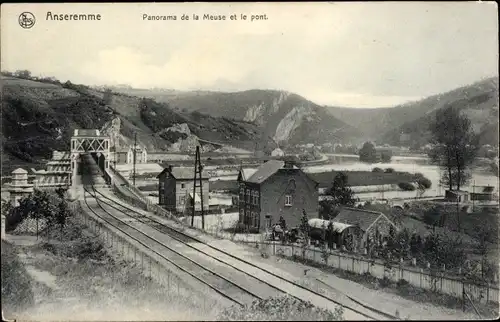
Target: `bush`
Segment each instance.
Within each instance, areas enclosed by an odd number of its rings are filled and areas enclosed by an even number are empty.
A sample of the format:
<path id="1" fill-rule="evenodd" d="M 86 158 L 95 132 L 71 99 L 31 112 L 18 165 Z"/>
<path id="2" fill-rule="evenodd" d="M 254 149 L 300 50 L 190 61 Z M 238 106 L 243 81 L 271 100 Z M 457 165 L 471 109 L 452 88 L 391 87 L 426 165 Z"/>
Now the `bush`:
<path id="1" fill-rule="evenodd" d="M 416 190 L 415 186 L 412 184 L 408 182 L 400 182 L 399 184 L 398 182 L 398 187 L 403 190 L 406 191 L 412 191 Z"/>
<path id="2" fill-rule="evenodd" d="M 226 309 L 220 313 L 217 320 L 227 321 L 262 320 L 295 321 L 293 320 L 304 321 L 328 321 L 343 320 L 343 308 L 340 306 L 336 308 L 334 312 L 316 307 L 309 302 L 305 302 L 288 295 L 259 300 L 254 301 L 250 306 L 246 306 L 242 308 L 238 306 L 233 306 Z"/>
<path id="3" fill-rule="evenodd" d="M 391 284 L 391 280 L 386 276 L 383 277 L 383 278 L 379 280 L 379 285 L 384 288 L 387 287 L 389 287 Z"/>
<path id="4" fill-rule="evenodd" d="M 417 182 L 418 184 L 426 189 L 427 189 L 431 188 L 432 184 L 431 180 L 427 178 L 422 176 L 417 179 Z"/>
<path id="5" fill-rule="evenodd" d="M 385 171 L 385 173 L 393 173 L 396 171 L 392 168 L 386 168 Z"/>
<path id="6" fill-rule="evenodd" d="M 11 232 L 15 230 L 19 224 L 21 224 L 27 217 L 26 213 L 25 213 L 18 207 L 10 207 L 6 206 L 7 209 L 4 214 L 5 214 L 5 231 L 7 232 Z"/>
<path id="7" fill-rule="evenodd" d="M 383 169 L 379 168 L 380 167 L 376 167 L 372 169 L 372 172 L 377 173 L 382 173 L 384 172 Z"/>

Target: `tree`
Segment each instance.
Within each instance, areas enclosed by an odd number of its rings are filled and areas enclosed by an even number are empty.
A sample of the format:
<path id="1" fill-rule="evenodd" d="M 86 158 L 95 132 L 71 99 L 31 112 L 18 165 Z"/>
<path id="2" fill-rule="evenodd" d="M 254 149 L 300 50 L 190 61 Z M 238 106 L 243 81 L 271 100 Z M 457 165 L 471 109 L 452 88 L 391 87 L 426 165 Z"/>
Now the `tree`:
<path id="1" fill-rule="evenodd" d="M 331 219 L 329 218 L 336 213 L 338 206 L 344 206 L 353 207 L 356 200 L 354 196 L 354 193 L 351 189 L 348 183 L 348 176 L 343 172 L 338 172 L 335 176 L 331 186 L 326 192 L 327 199 L 322 200 L 320 203 L 321 211 L 325 219 Z"/>
<path id="2" fill-rule="evenodd" d="M 431 161 L 441 167 L 445 172 L 443 181 L 452 191 L 455 186 L 458 191 L 468 181 L 470 168 L 477 156 L 479 149 L 479 136 L 474 133 L 469 118 L 465 115 L 461 114 L 458 109 L 451 106 L 438 110 L 435 120 L 430 125 L 430 129 L 432 137 L 431 142 L 434 145 L 429 154 Z"/>
<path id="3" fill-rule="evenodd" d="M 46 192 L 38 190 L 35 190 L 33 194 L 28 197 L 21 200 L 19 205 L 20 211 L 23 217 L 27 217 L 32 218 L 36 220 L 37 230 L 37 237 L 38 239 L 39 227 L 39 219 L 44 218 L 49 224 L 53 219 L 53 217 L 56 212 L 53 205 L 50 201 Z"/>
<path id="4" fill-rule="evenodd" d="M 308 221 L 307 213 L 306 213 L 305 209 L 303 209 L 303 213 L 302 215 L 300 224 L 299 229 L 303 236 L 302 250 L 303 258 L 305 258 L 306 247 L 309 245 L 309 235 L 310 229 Z"/>
<path id="5" fill-rule="evenodd" d="M 365 142 L 359 152 L 359 160 L 362 162 L 373 163 L 377 161 L 377 153 L 375 147 L 375 145 L 371 142 Z"/>
<path id="6" fill-rule="evenodd" d="M 64 199 L 65 194 L 67 190 L 68 189 L 62 188 L 57 188 L 55 191 L 57 195 L 60 199 Z"/>
<path id="7" fill-rule="evenodd" d="M 70 214 L 70 212 L 65 201 L 61 201 L 58 206 L 57 212 L 55 214 L 54 222 L 59 226 L 61 234 L 60 236 L 61 242 L 62 240 L 63 230 L 68 218 Z"/>
<path id="8" fill-rule="evenodd" d="M 14 74 L 14 76 L 21 78 L 23 78 L 27 79 L 31 78 L 31 72 L 28 70 L 17 70 Z"/>

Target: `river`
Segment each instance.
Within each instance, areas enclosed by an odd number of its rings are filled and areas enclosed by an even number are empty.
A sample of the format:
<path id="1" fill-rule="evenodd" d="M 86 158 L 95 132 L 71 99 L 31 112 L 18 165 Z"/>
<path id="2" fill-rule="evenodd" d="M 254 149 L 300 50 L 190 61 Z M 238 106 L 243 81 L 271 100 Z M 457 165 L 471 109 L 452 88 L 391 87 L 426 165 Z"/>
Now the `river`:
<path id="1" fill-rule="evenodd" d="M 422 157 L 400 156 L 393 156 L 390 163 L 386 163 L 368 164 L 359 162 L 357 156 L 342 155 L 333 157 L 333 162 L 328 164 L 316 166 L 304 167 L 304 172 L 314 173 L 334 170 L 339 171 L 371 171 L 373 168 L 378 167 L 383 169 L 392 168 L 396 171 L 415 173 L 419 172 L 432 181 L 432 187 L 426 191 L 422 196 L 440 196 L 444 194 L 446 188 L 439 185 L 441 174 L 441 170 L 435 165 L 431 165 L 429 159 Z M 469 183 L 464 189 L 472 192 L 472 185 L 481 186 L 485 186 L 489 185 L 495 187 L 495 192 L 498 192 L 499 183 L 498 182 L 498 177 L 485 171 L 473 171 L 472 178 Z M 360 199 L 381 198 L 412 198 L 417 196 L 417 191 L 387 191 L 383 192 L 356 193 Z"/>

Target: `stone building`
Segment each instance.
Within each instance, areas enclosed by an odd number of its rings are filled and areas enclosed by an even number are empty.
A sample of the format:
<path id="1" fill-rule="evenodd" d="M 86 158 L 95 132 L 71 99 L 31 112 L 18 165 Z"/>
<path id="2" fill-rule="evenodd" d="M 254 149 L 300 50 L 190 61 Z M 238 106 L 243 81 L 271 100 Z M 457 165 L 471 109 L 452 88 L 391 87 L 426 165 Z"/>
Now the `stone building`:
<path id="1" fill-rule="evenodd" d="M 240 170 L 238 177 L 239 191 L 239 223 L 243 225 L 250 231 L 258 232 L 269 229 L 277 222 L 281 216 L 285 219 L 287 226 L 291 228 L 298 226 L 304 209 L 309 218 L 318 218 L 318 184 L 299 168 L 289 162 L 274 160 L 269 160 L 261 166 L 249 177 L 245 170 Z"/>

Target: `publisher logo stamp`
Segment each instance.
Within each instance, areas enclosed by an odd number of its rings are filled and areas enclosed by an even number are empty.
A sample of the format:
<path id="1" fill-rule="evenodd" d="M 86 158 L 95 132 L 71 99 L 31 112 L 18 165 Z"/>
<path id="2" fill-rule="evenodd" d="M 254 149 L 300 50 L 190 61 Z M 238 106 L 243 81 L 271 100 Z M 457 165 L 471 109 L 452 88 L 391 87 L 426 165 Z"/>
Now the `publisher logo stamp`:
<path id="1" fill-rule="evenodd" d="M 25 29 L 29 29 L 33 27 L 35 23 L 36 20 L 34 15 L 30 12 L 24 12 L 20 14 L 19 17 L 18 21 L 21 27 Z"/>

